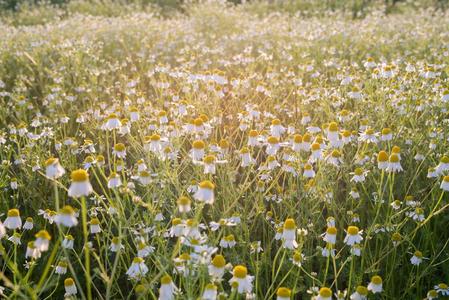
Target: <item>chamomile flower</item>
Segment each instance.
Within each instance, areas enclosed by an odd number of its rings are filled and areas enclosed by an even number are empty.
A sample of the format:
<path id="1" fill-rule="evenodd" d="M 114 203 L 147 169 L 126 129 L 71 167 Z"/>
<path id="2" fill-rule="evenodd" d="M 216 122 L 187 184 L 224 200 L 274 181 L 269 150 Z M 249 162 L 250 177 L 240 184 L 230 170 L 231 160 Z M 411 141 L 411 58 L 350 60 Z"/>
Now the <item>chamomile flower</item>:
<path id="1" fill-rule="evenodd" d="M 108 183 L 107 184 L 108 188 L 116 188 L 121 186 L 122 184 L 121 178 L 120 175 L 115 172 L 113 172 L 109 175 L 108 179 Z"/>
<path id="2" fill-rule="evenodd" d="M 48 250 L 51 237 L 47 230 L 41 230 L 35 235 L 36 239 L 34 245 L 40 252 L 44 252 Z"/>
<path id="3" fill-rule="evenodd" d="M 355 244 L 359 244 L 363 239 L 363 238 L 361 235 L 362 231 L 359 231 L 359 228 L 356 226 L 348 226 L 347 230 L 346 231 L 347 234 L 345 238 L 344 239 L 344 243 L 350 246 L 351 246 Z"/>
<path id="4" fill-rule="evenodd" d="M 27 217 L 25 223 L 23 225 L 23 230 L 32 230 L 34 226 L 33 218 L 31 217 Z M 1 233 L 0 235 L 1 237 Z"/>
<path id="5" fill-rule="evenodd" d="M 112 154 L 118 158 L 123 159 L 127 158 L 126 157 L 127 152 L 126 151 L 126 146 L 122 143 L 119 143 L 115 144 L 113 149 Z"/>
<path id="6" fill-rule="evenodd" d="M 203 181 L 198 185 L 198 189 L 194 195 L 194 198 L 199 201 L 208 204 L 213 204 L 215 199 L 214 192 L 215 186 L 211 181 L 207 180 L 204 181 Z"/>
<path id="7" fill-rule="evenodd" d="M 217 253 L 211 261 L 208 267 L 208 272 L 209 274 L 212 278 L 220 280 L 223 276 L 225 272 L 226 262 L 226 261 L 223 255 Z"/>
<path id="8" fill-rule="evenodd" d="M 290 300 L 291 298 L 291 290 L 287 288 L 283 287 L 279 287 L 281 288 L 278 288 L 276 293 L 277 297 L 276 300 Z"/>
<path id="9" fill-rule="evenodd" d="M 89 223 L 90 225 L 90 232 L 91 234 L 95 234 L 100 232 L 102 231 L 100 226 L 100 222 L 98 218 L 92 218 Z"/>
<path id="10" fill-rule="evenodd" d="M 190 212 L 191 208 L 191 201 L 188 197 L 184 196 L 181 196 L 177 201 L 178 211 L 181 213 L 185 213 Z"/>
<path id="11" fill-rule="evenodd" d="M 443 283 L 439 283 L 439 284 L 434 286 L 434 288 L 438 294 L 441 294 L 443 296 L 449 296 L 449 286 L 447 284 Z"/>
<path id="12" fill-rule="evenodd" d="M 50 158 L 45 161 L 46 172 L 46 176 L 49 178 L 53 179 L 57 179 L 61 177 L 65 174 L 65 170 L 64 169 L 59 162 L 60 161 L 56 158 Z"/>
<path id="13" fill-rule="evenodd" d="M 65 275 L 67 272 L 68 263 L 64 260 L 60 260 L 62 261 L 59 261 L 55 268 L 55 273 L 59 275 Z"/>
<path id="14" fill-rule="evenodd" d="M 282 234 L 283 243 L 283 247 L 289 249 L 294 249 L 298 247 L 298 245 L 296 241 L 296 232 L 297 228 L 294 219 L 289 218 L 284 222 Z"/>
<path id="15" fill-rule="evenodd" d="M 62 240 L 62 247 L 66 249 L 73 249 L 74 245 L 74 237 L 71 235 L 67 235 L 64 238 L 63 242 Z"/>
<path id="16" fill-rule="evenodd" d="M 161 278 L 161 286 L 159 289 L 159 300 L 171 300 L 175 298 L 175 294 L 178 290 L 172 279 L 169 275 L 166 275 Z"/>
<path id="17" fill-rule="evenodd" d="M 69 197 L 78 198 L 83 196 L 87 196 L 93 192 L 93 190 L 92 186 L 89 181 L 89 177 L 88 172 L 82 169 L 79 169 L 74 171 L 71 174 L 71 180 L 72 182 L 69 188 L 68 193 Z"/>
<path id="18" fill-rule="evenodd" d="M 109 248 L 112 252 L 117 252 L 125 248 L 121 243 L 121 239 L 118 237 L 113 237 L 110 245 Z"/>
<path id="19" fill-rule="evenodd" d="M 193 161 L 200 161 L 204 158 L 205 152 L 205 142 L 201 140 L 197 140 L 192 143 L 192 148 L 190 152 L 190 155 Z"/>
<path id="20" fill-rule="evenodd" d="M 328 227 L 326 231 L 323 236 L 323 240 L 327 243 L 333 244 L 335 245 L 336 243 L 336 239 L 337 231 L 336 227 Z"/>
<path id="21" fill-rule="evenodd" d="M 230 285 L 237 284 L 237 289 L 238 293 L 242 294 L 245 293 L 251 293 L 252 291 L 253 286 L 252 282 L 254 278 L 253 276 L 248 275 L 247 269 L 246 267 L 241 265 L 238 265 L 234 267 L 233 272 L 232 271 L 233 276 L 229 281 Z"/>
<path id="22" fill-rule="evenodd" d="M 64 297 L 69 297 L 77 294 L 77 289 L 74 280 L 71 278 L 67 278 L 64 280 L 64 284 L 65 292 Z"/>
<path id="23" fill-rule="evenodd" d="M 442 181 L 440 185 L 440 188 L 444 191 L 449 191 L 449 176 L 444 176 Z"/>
<path id="24" fill-rule="evenodd" d="M 120 129 L 121 125 L 121 123 L 119 119 L 116 114 L 112 113 L 106 118 L 105 122 L 102 126 L 102 129 L 105 130 L 111 131 L 115 129 Z"/>
<path id="25" fill-rule="evenodd" d="M 131 279 L 138 279 L 144 276 L 149 270 L 145 263 L 143 258 L 139 257 L 135 257 L 131 265 L 127 271 L 126 274 Z"/>
<path id="26" fill-rule="evenodd" d="M 367 287 L 368 290 L 375 294 L 375 293 L 379 293 L 382 292 L 383 288 L 382 287 L 382 279 L 380 276 L 376 275 L 372 277 L 370 282 Z"/>
<path id="27" fill-rule="evenodd" d="M 13 230 L 20 229 L 22 226 L 22 221 L 20 217 L 20 213 L 18 209 L 10 209 L 7 214 L 7 218 L 4 220 L 3 225 L 7 228 Z"/>
<path id="28" fill-rule="evenodd" d="M 331 289 L 326 287 L 321 287 L 323 288 L 320 288 L 318 295 L 316 298 L 316 300 L 332 300 L 332 291 Z"/>
<path id="29" fill-rule="evenodd" d="M 368 292 L 369 292 L 367 288 L 363 286 L 357 286 L 356 290 L 355 291 L 350 297 L 351 300 L 366 300 L 368 296 Z"/>
<path id="30" fill-rule="evenodd" d="M 211 283 L 207 284 L 204 290 L 202 295 L 201 300 L 216 300 L 217 298 L 218 293 L 217 291 L 217 287 L 215 284 Z"/>
<path id="31" fill-rule="evenodd" d="M 76 212 L 71 205 L 66 205 L 59 211 L 55 217 L 55 223 L 59 225 L 62 225 L 66 227 L 72 227 L 78 225 L 77 214 Z"/>

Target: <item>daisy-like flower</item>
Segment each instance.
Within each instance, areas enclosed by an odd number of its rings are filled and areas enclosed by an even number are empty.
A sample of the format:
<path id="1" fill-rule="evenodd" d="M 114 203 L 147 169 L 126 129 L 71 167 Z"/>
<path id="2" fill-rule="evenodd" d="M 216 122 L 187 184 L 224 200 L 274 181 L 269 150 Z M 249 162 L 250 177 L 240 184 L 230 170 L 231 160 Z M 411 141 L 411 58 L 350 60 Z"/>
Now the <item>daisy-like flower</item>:
<path id="1" fill-rule="evenodd" d="M 118 131 L 122 125 L 119 119 L 116 114 L 112 113 L 106 119 L 104 124 L 102 125 L 102 129 L 104 130 L 113 131 L 111 130 L 117 129 Z"/>
<path id="2" fill-rule="evenodd" d="M 381 132 L 381 141 L 391 141 L 393 137 L 392 130 L 389 128 L 383 128 Z"/>
<path id="3" fill-rule="evenodd" d="M 304 254 L 298 251 L 295 251 L 293 254 L 292 258 L 290 259 L 294 265 L 298 266 L 296 267 L 301 267 L 303 262 L 304 262 L 305 258 Z"/>
<path id="4" fill-rule="evenodd" d="M 12 235 L 7 239 L 15 245 L 21 245 L 21 234 L 17 232 L 14 232 L 13 235 Z"/>
<path id="5" fill-rule="evenodd" d="M 327 139 L 329 140 L 331 147 L 339 147 L 340 145 L 340 138 L 338 130 L 338 125 L 336 122 L 332 122 L 328 125 L 327 132 Z"/>
<path id="6" fill-rule="evenodd" d="M 190 211 L 191 209 L 191 201 L 188 197 L 184 196 L 181 196 L 177 201 L 178 211 L 181 213 L 186 213 Z"/>
<path id="7" fill-rule="evenodd" d="M 59 275 L 63 275 L 67 273 L 68 264 L 65 260 L 60 260 L 55 268 L 55 273 Z"/>
<path id="8" fill-rule="evenodd" d="M 444 176 L 442 181 L 440 185 L 440 188 L 444 191 L 449 191 L 449 176 Z"/>
<path id="9" fill-rule="evenodd" d="M 434 168 L 434 170 L 436 173 L 436 174 L 440 175 L 449 170 L 449 157 L 447 156 L 443 156 L 440 160 L 438 165 Z"/>
<path id="10" fill-rule="evenodd" d="M 74 245 L 74 237 L 71 235 L 67 235 L 64 238 L 63 242 L 62 240 L 62 247 L 66 249 L 73 249 Z"/>
<path id="11" fill-rule="evenodd" d="M 82 169 L 79 169 L 71 172 L 71 180 L 72 182 L 69 188 L 68 193 L 69 197 L 78 198 L 78 197 L 87 196 L 93 192 L 93 190 L 92 186 L 89 181 L 89 177 L 88 172 Z"/>
<path id="12" fill-rule="evenodd" d="M 35 235 L 36 239 L 34 245 L 40 252 L 44 252 L 48 250 L 51 237 L 47 230 L 41 230 Z"/>
<path id="13" fill-rule="evenodd" d="M 66 227 L 72 227 L 78 225 L 77 214 L 71 205 L 66 205 L 61 209 L 55 217 L 55 223 L 59 225 L 62 225 Z"/>
<path id="14" fill-rule="evenodd" d="M 122 249 L 124 249 L 124 247 L 121 243 L 121 239 L 118 237 L 113 237 L 110 245 L 109 248 L 112 252 L 117 252 Z"/>
<path id="15" fill-rule="evenodd" d="M 254 164 L 254 161 L 251 155 L 250 151 L 248 147 L 242 147 L 242 148 L 240 151 L 241 163 L 241 167 L 246 167 L 252 164 Z"/>
<path id="16" fill-rule="evenodd" d="M 362 231 L 359 231 L 359 228 L 356 226 L 348 226 L 346 233 L 347 233 L 346 237 L 344 239 L 344 243 L 345 243 L 350 246 L 354 245 L 355 244 L 359 244 L 363 239 L 363 237 L 361 235 Z"/>
<path id="17" fill-rule="evenodd" d="M 382 288 L 382 279 L 380 276 L 376 275 L 372 277 L 370 282 L 368 285 L 367 289 L 373 293 L 381 293 L 383 289 Z"/>
<path id="18" fill-rule="evenodd" d="M 267 142 L 266 151 L 267 155 L 275 156 L 280 148 L 279 138 L 278 140 L 278 138 L 274 136 L 271 136 L 267 138 Z"/>
<path id="19" fill-rule="evenodd" d="M 202 295 L 201 300 L 213 300 L 217 299 L 218 292 L 217 291 L 217 287 L 215 284 L 211 283 L 207 284 L 204 290 Z"/>
<path id="20" fill-rule="evenodd" d="M 377 138 L 376 134 L 373 129 L 369 128 L 368 127 L 365 131 L 360 134 L 359 139 L 360 141 L 368 143 L 376 143 L 378 142 L 378 138 Z"/>
<path id="21" fill-rule="evenodd" d="M 438 292 L 435 290 L 433 289 L 429 291 L 428 292 L 425 299 L 423 300 L 430 300 L 437 299 L 438 297 Z"/>
<path id="22" fill-rule="evenodd" d="M 225 271 L 226 263 L 226 261 L 222 254 L 218 254 L 213 258 L 208 266 L 208 272 L 209 274 L 212 278 L 220 280 L 223 276 Z"/>
<path id="23" fill-rule="evenodd" d="M 100 226 L 100 222 L 98 218 L 92 218 L 89 223 L 90 225 L 90 232 L 91 234 L 95 234 L 100 232 L 102 231 Z"/>
<path id="24" fill-rule="evenodd" d="M 33 218 L 31 217 L 27 217 L 25 223 L 23 225 L 23 230 L 32 230 L 34 226 Z M 1 238 L 1 233 L 0 236 Z"/>
<path id="25" fill-rule="evenodd" d="M 367 288 L 363 286 L 357 286 L 356 290 L 350 297 L 351 300 L 366 300 L 369 292 Z"/>
<path id="26" fill-rule="evenodd" d="M 126 275 L 131 279 L 138 279 L 142 277 L 147 273 L 149 269 L 148 268 L 145 264 L 144 259 L 140 257 L 135 257 L 129 269 L 127 270 Z"/>
<path id="27" fill-rule="evenodd" d="M 64 284 L 65 292 L 64 297 L 69 297 L 77 294 L 77 289 L 74 280 L 71 278 L 67 278 L 64 280 Z"/>
<path id="28" fill-rule="evenodd" d="M 148 185 L 152 182 L 152 178 L 150 173 L 146 171 L 141 171 L 137 179 L 139 182 L 141 184 L 145 186 Z"/>
<path id="29" fill-rule="evenodd" d="M 364 182 L 366 178 L 368 171 L 364 171 L 362 168 L 356 168 L 354 171 L 354 172 L 349 173 L 354 176 L 351 179 L 352 182 L 359 183 Z"/>
<path id="30" fill-rule="evenodd" d="M 235 238 L 233 234 L 229 234 L 229 235 L 223 237 L 220 241 L 220 247 L 227 248 L 233 248 L 236 244 Z"/>
<path id="31" fill-rule="evenodd" d="M 197 140 L 192 143 L 192 148 L 190 152 L 190 157 L 191 157 L 193 161 L 200 161 L 204 158 L 205 152 L 205 142 L 201 140 Z"/>
<path id="32" fill-rule="evenodd" d="M 178 290 L 172 279 L 169 275 L 166 275 L 161 278 L 161 286 L 159 290 L 159 300 L 171 300 L 175 298 L 175 294 Z"/>
<path id="33" fill-rule="evenodd" d="M 332 291 L 331 289 L 326 287 L 321 287 L 323 288 L 320 288 L 318 295 L 316 298 L 316 300 L 332 300 Z"/>
<path id="34" fill-rule="evenodd" d="M 439 284 L 434 286 L 434 288 L 438 294 L 441 294 L 443 296 L 449 296 L 449 286 L 447 284 L 443 283 L 439 283 Z"/>
<path id="35" fill-rule="evenodd" d="M 126 146 L 122 143 L 117 143 L 116 145 L 115 143 L 112 153 L 113 155 L 119 158 L 124 159 L 126 158 Z"/>
<path id="36" fill-rule="evenodd" d="M 121 178 L 120 175 L 115 172 L 113 172 L 109 175 L 108 180 L 108 188 L 116 188 L 121 186 L 122 184 Z"/>
<path id="37" fill-rule="evenodd" d="M 65 171 L 63 167 L 60 164 L 58 159 L 53 157 L 48 159 L 45 162 L 46 171 L 46 175 L 48 178 L 55 179 L 62 177 L 65 173 Z"/>
<path id="38" fill-rule="evenodd" d="M 306 178 L 314 178 L 315 176 L 315 172 L 312 165 L 308 163 L 307 162 L 304 166 L 303 176 Z"/>
<path id="39" fill-rule="evenodd" d="M 389 164 L 389 158 L 387 152 L 383 151 L 380 151 L 378 154 L 377 158 L 378 168 L 381 170 L 385 170 L 388 168 Z"/>
<path id="40" fill-rule="evenodd" d="M 416 250 L 413 255 L 411 259 L 410 260 L 411 264 L 414 265 L 419 266 L 422 262 L 424 257 L 423 256 L 422 252 L 418 250 Z"/>
<path id="41" fill-rule="evenodd" d="M 298 245 L 296 241 L 296 233 L 297 227 L 295 222 L 294 219 L 289 218 L 284 222 L 282 234 L 283 243 L 283 247 L 289 249 L 294 249 L 298 247 Z"/>
<path id="42" fill-rule="evenodd" d="M 392 153 L 389 158 L 389 161 L 388 166 L 386 169 L 387 172 L 395 173 L 403 171 L 403 169 L 400 163 L 400 158 L 398 154 L 394 153 Z"/>
<path id="43" fill-rule="evenodd" d="M 277 298 L 275 299 L 280 300 L 290 300 L 291 298 L 291 290 L 289 288 L 283 287 L 279 287 L 276 292 Z"/>
<path id="44" fill-rule="evenodd" d="M 271 136 L 278 138 L 279 138 L 283 135 L 286 130 L 286 128 L 281 125 L 281 121 L 278 119 L 273 119 L 271 123 L 270 130 Z"/>
<path id="45" fill-rule="evenodd" d="M 22 226 L 22 221 L 20 217 L 20 213 L 18 209 L 10 209 L 7 214 L 7 217 L 3 223 L 4 226 L 9 229 L 13 230 L 20 229 Z"/>
<path id="46" fill-rule="evenodd" d="M 253 286 L 252 282 L 253 280 L 253 276 L 248 275 L 247 269 L 246 267 L 241 265 L 238 265 L 234 267 L 233 272 L 233 276 L 230 280 L 229 283 L 235 287 L 233 284 L 237 284 L 237 289 L 238 293 L 242 294 L 245 293 L 251 293 L 252 291 Z"/>
<path id="47" fill-rule="evenodd" d="M 25 257 L 28 258 L 36 259 L 40 258 L 41 254 L 41 252 L 34 246 L 34 242 L 32 241 L 27 244 L 27 245 Z"/>
<path id="48" fill-rule="evenodd" d="M 155 248 L 152 246 L 146 244 L 145 241 L 142 240 L 138 242 L 137 249 L 138 250 L 137 255 L 139 257 L 145 258 L 146 257 L 152 253 L 153 253 Z"/>
<path id="49" fill-rule="evenodd" d="M 202 181 L 198 186 L 198 189 L 194 195 L 195 199 L 201 202 L 205 202 L 207 204 L 213 204 L 215 199 L 214 194 L 215 185 L 210 181 L 208 180 L 204 180 L 206 181 Z"/>
<path id="50" fill-rule="evenodd" d="M 335 227 L 328 227 L 326 231 L 323 236 L 323 240 L 328 243 L 335 245 L 336 243 L 337 228 Z"/>

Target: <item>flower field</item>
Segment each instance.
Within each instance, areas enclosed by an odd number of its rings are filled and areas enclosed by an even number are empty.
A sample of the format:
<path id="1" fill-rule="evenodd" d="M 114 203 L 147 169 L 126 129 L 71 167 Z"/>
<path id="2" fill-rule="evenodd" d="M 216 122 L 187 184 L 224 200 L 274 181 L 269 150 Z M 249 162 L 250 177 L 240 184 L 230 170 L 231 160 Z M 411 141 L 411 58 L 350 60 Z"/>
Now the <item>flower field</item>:
<path id="1" fill-rule="evenodd" d="M 59 16 L 40 23 L 18 25 L 6 18 L 0 25 L 0 293 L 8 299 L 274 299 L 281 300 L 294 299 L 446 299 L 449 295 L 449 12 L 420 8 L 390 15 L 376 9 L 357 19 L 333 10 L 307 16 L 280 11 L 262 13 L 254 3 L 235 5 L 212 2 L 188 5 L 168 18 L 155 9 L 133 10 L 110 16 L 78 13 L 63 16 L 55 7 L 45 12 Z"/>

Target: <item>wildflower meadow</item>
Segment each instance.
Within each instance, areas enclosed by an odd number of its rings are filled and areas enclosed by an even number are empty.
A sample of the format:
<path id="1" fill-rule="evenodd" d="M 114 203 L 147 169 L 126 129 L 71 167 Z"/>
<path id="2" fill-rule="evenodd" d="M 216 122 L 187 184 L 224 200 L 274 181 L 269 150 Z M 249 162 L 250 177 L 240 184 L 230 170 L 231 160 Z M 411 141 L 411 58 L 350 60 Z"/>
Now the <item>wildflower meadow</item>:
<path id="1" fill-rule="evenodd" d="M 282 1 L 234 3 L 218 1 L 193 1 L 170 5 L 78 0 L 60 4 L 29 4 L 0 12 L 0 295 L 9 299 L 202 299 L 352 300 L 375 299 L 449 299 L 449 13 L 441 1 L 373 1 Z"/>

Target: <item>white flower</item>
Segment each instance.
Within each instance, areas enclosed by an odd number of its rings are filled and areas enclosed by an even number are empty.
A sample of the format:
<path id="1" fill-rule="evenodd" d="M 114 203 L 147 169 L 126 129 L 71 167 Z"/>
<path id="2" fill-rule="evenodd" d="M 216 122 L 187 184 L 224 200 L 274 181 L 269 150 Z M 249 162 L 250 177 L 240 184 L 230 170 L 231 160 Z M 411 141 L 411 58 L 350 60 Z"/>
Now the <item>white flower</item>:
<path id="1" fill-rule="evenodd" d="M 144 260 L 143 258 L 139 257 L 135 257 L 130 267 L 127 271 L 126 273 L 129 277 L 131 279 L 137 279 L 145 275 L 148 271 L 149 270 L 147 266 L 145 265 Z"/>
<path id="2" fill-rule="evenodd" d="M 7 217 L 3 223 L 3 225 L 7 228 L 12 230 L 19 229 L 22 227 L 22 221 L 20 217 L 20 213 L 18 209 L 10 209 L 7 214 Z"/>
<path id="3" fill-rule="evenodd" d="M 233 272 L 233 276 L 229 281 L 229 283 L 234 287 L 233 283 L 237 283 L 237 289 L 238 293 L 242 294 L 245 293 L 251 293 L 253 287 L 252 283 L 254 277 L 247 274 L 247 268 L 243 266 L 239 265 L 235 267 L 234 268 Z"/>
<path id="4" fill-rule="evenodd" d="M 367 289 L 373 293 L 378 293 L 382 292 L 382 279 L 380 276 L 376 275 L 371 278 L 371 282 L 368 285 Z"/>
<path id="5" fill-rule="evenodd" d="M 363 238 L 361 235 L 361 231 L 359 231 L 359 228 L 355 226 L 349 226 L 346 232 L 347 232 L 347 234 L 344 240 L 344 243 L 351 246 L 355 244 L 359 244 L 363 239 Z"/>
<path id="6" fill-rule="evenodd" d="M 93 192 L 93 190 L 92 186 L 89 181 L 89 176 L 87 172 L 85 170 L 79 169 L 80 170 L 73 171 L 71 174 L 71 178 L 72 182 L 70 186 L 68 191 L 68 195 L 71 197 L 76 198 L 84 196 L 87 196 Z"/>
<path id="7" fill-rule="evenodd" d="M 175 294 L 178 290 L 174 283 L 173 284 L 172 278 L 168 275 L 166 275 L 161 278 L 161 286 L 159 290 L 159 300 L 170 300 L 174 299 L 175 295 Z"/>
<path id="8" fill-rule="evenodd" d="M 195 199 L 201 202 L 205 202 L 207 204 L 213 204 L 215 199 L 214 198 L 214 192 L 215 186 L 211 181 L 207 180 L 205 180 L 198 185 L 198 189 L 194 195 Z"/>
<path id="9" fill-rule="evenodd" d="M 65 173 L 65 172 L 64 168 L 60 165 L 59 160 L 56 158 L 50 158 L 45 162 L 46 170 L 46 175 L 48 178 L 55 179 L 62 177 Z"/>
<path id="10" fill-rule="evenodd" d="M 64 296 L 67 297 L 78 294 L 77 293 L 77 289 L 74 280 L 71 278 L 66 278 L 64 282 L 65 292 Z"/>

